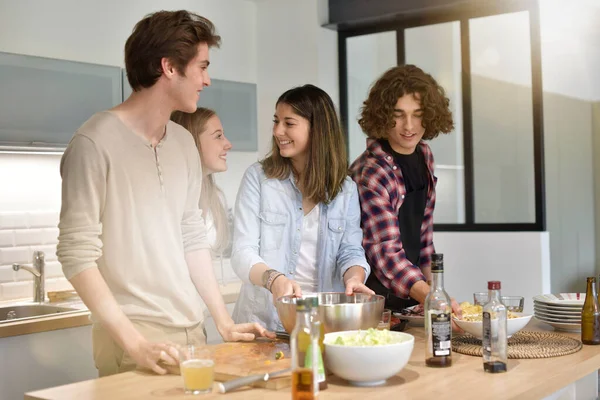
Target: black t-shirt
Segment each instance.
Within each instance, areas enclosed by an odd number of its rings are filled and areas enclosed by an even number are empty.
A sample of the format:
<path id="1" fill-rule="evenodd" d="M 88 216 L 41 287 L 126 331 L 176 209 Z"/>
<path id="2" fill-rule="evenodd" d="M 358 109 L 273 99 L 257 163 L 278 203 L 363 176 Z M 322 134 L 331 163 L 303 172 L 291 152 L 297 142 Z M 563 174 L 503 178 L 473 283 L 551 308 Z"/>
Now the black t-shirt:
<path id="1" fill-rule="evenodd" d="M 428 179 L 425 159 L 423 154 L 418 146 L 413 153 L 408 155 L 399 153 L 393 150 L 391 146 L 387 140 L 379 140 L 384 150 L 393 156 L 395 164 L 399 166 L 403 175 L 406 192 L 409 193 L 413 191 L 427 188 Z"/>

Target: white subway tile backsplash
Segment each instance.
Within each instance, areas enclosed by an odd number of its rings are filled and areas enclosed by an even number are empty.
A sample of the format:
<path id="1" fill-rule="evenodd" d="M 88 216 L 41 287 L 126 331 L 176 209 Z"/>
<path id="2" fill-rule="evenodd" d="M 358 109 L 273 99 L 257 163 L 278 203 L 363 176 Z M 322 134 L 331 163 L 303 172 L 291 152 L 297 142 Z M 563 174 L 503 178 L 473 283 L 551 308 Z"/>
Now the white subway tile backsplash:
<path id="1" fill-rule="evenodd" d="M 27 217 L 27 213 L 11 212 L 0 212 L 0 229 L 20 229 L 28 227 Z"/>
<path id="2" fill-rule="evenodd" d="M 56 257 L 56 249 L 59 231 L 58 227 L 59 211 L 32 211 L 30 212 L 0 212 L 0 300 L 6 300 L 27 299 L 32 297 L 33 285 L 33 276 L 30 272 L 23 270 L 15 272 L 12 268 L 13 263 L 31 265 L 34 251 L 43 251 L 45 256 L 46 291 L 51 290 L 72 290 L 72 286 L 64 277 L 61 266 Z"/>
<path id="3" fill-rule="evenodd" d="M 19 229 L 14 231 L 16 246 L 25 246 L 35 244 L 43 244 L 43 229 Z"/>
<path id="4" fill-rule="evenodd" d="M 9 265 L 13 263 L 30 263 L 31 259 L 30 247 L 13 247 L 11 248 L 0 248 L 0 265 Z"/>
<path id="5" fill-rule="evenodd" d="M 28 217 L 29 227 L 33 228 L 44 227 L 57 227 L 59 220 L 59 212 L 53 211 L 37 211 L 33 212 L 29 212 Z"/>
<path id="6" fill-rule="evenodd" d="M 57 249 L 57 245 L 55 244 L 52 244 L 48 245 L 40 245 L 32 246 L 30 247 L 31 251 L 31 254 L 30 259 L 32 259 L 32 255 L 34 251 L 43 251 L 44 253 L 46 263 L 47 262 L 56 261 L 57 259 L 56 253 Z"/>
<path id="7" fill-rule="evenodd" d="M 18 271 L 14 272 L 14 281 L 32 281 L 33 279 L 33 274 L 28 271 L 21 269 Z"/>
<path id="8" fill-rule="evenodd" d="M 2 300 L 24 299 L 29 297 L 33 298 L 33 281 L 23 281 L 25 282 L 20 282 L 0 283 L 0 287 L 2 288 Z"/>
<path id="9" fill-rule="evenodd" d="M 34 229 L 19 229 L 14 231 L 14 235 L 16 246 L 34 245 L 47 244 L 56 244 L 58 241 L 58 228 L 38 228 Z"/>
<path id="10" fill-rule="evenodd" d="M 15 244 L 15 235 L 13 230 L 0 230 L 0 247 L 13 247 Z"/>
<path id="11" fill-rule="evenodd" d="M 56 227 L 54 228 L 48 228 L 42 229 L 42 240 L 43 238 L 42 244 L 57 244 L 58 242 L 59 229 Z"/>
<path id="12" fill-rule="evenodd" d="M 11 265 L 2 265 L 4 266 L 0 266 L 0 283 L 5 282 L 13 282 L 15 279 L 15 273 L 13 270 Z"/>
<path id="13" fill-rule="evenodd" d="M 67 279 L 63 277 L 64 278 L 54 279 L 48 279 L 46 280 L 46 284 L 45 286 L 46 292 L 55 291 L 74 290 L 73 286 L 70 283 Z"/>
<path id="14" fill-rule="evenodd" d="M 63 273 L 61 264 L 57 261 L 53 261 L 55 262 L 47 262 L 45 265 L 45 272 L 46 278 L 64 278 L 64 274 Z"/>

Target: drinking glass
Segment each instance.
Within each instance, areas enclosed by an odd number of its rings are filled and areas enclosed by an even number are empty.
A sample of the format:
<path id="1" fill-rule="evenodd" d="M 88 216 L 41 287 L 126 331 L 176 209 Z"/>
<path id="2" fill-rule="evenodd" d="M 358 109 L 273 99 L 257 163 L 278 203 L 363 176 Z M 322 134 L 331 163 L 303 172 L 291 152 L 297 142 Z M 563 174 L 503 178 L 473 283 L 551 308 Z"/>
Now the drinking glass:
<path id="1" fill-rule="evenodd" d="M 384 329 L 390 330 L 391 326 L 391 310 L 389 309 L 384 309 L 379 323 L 377 327 L 377 329 L 382 330 L 386 330 Z"/>
<path id="2" fill-rule="evenodd" d="M 180 353 L 180 368 L 186 394 L 191 394 L 195 395 L 202 394 L 211 393 L 214 379 L 214 357 L 213 353 L 208 347 L 201 345 L 187 345 Z"/>
<path id="3" fill-rule="evenodd" d="M 474 305 L 478 305 L 482 306 L 486 304 L 489 300 L 489 296 L 488 292 L 474 292 L 473 295 L 474 301 Z"/>
<path id="4" fill-rule="evenodd" d="M 520 296 L 501 296 L 501 301 L 506 307 L 508 311 L 515 312 L 523 312 L 524 304 L 524 297 Z"/>

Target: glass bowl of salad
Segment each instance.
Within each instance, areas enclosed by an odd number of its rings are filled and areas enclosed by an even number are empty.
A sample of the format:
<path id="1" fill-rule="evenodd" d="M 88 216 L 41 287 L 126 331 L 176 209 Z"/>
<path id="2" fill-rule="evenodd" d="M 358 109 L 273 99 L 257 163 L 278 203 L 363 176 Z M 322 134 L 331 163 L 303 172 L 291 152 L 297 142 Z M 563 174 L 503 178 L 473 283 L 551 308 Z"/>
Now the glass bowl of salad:
<path id="1" fill-rule="evenodd" d="M 329 333 L 325 335 L 325 362 L 328 369 L 337 376 L 356 386 L 374 386 L 384 384 L 386 380 L 400 372 L 408 363 L 414 347 L 414 337 L 408 333 L 383 330 L 369 329 Z"/>

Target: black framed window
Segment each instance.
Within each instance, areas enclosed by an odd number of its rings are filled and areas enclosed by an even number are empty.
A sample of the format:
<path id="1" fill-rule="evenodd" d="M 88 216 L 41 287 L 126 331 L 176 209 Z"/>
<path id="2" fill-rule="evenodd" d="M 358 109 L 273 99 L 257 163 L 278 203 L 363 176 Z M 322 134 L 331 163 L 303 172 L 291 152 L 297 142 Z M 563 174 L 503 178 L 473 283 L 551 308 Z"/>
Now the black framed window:
<path id="1" fill-rule="evenodd" d="M 340 100 L 342 122 L 346 128 L 350 162 L 365 150 L 365 137 L 357 123 L 360 108 L 372 83 L 386 70 L 394 65 L 415 64 L 431 74 L 445 88 L 455 120 L 455 131 L 448 135 L 441 135 L 430 142 L 436 161 L 436 174 L 438 178 L 436 211 L 434 217 L 436 231 L 545 231 L 543 168 L 543 125 L 539 10 L 537 2 L 511 2 L 504 5 L 464 8 L 420 15 L 358 28 L 339 29 Z"/>

